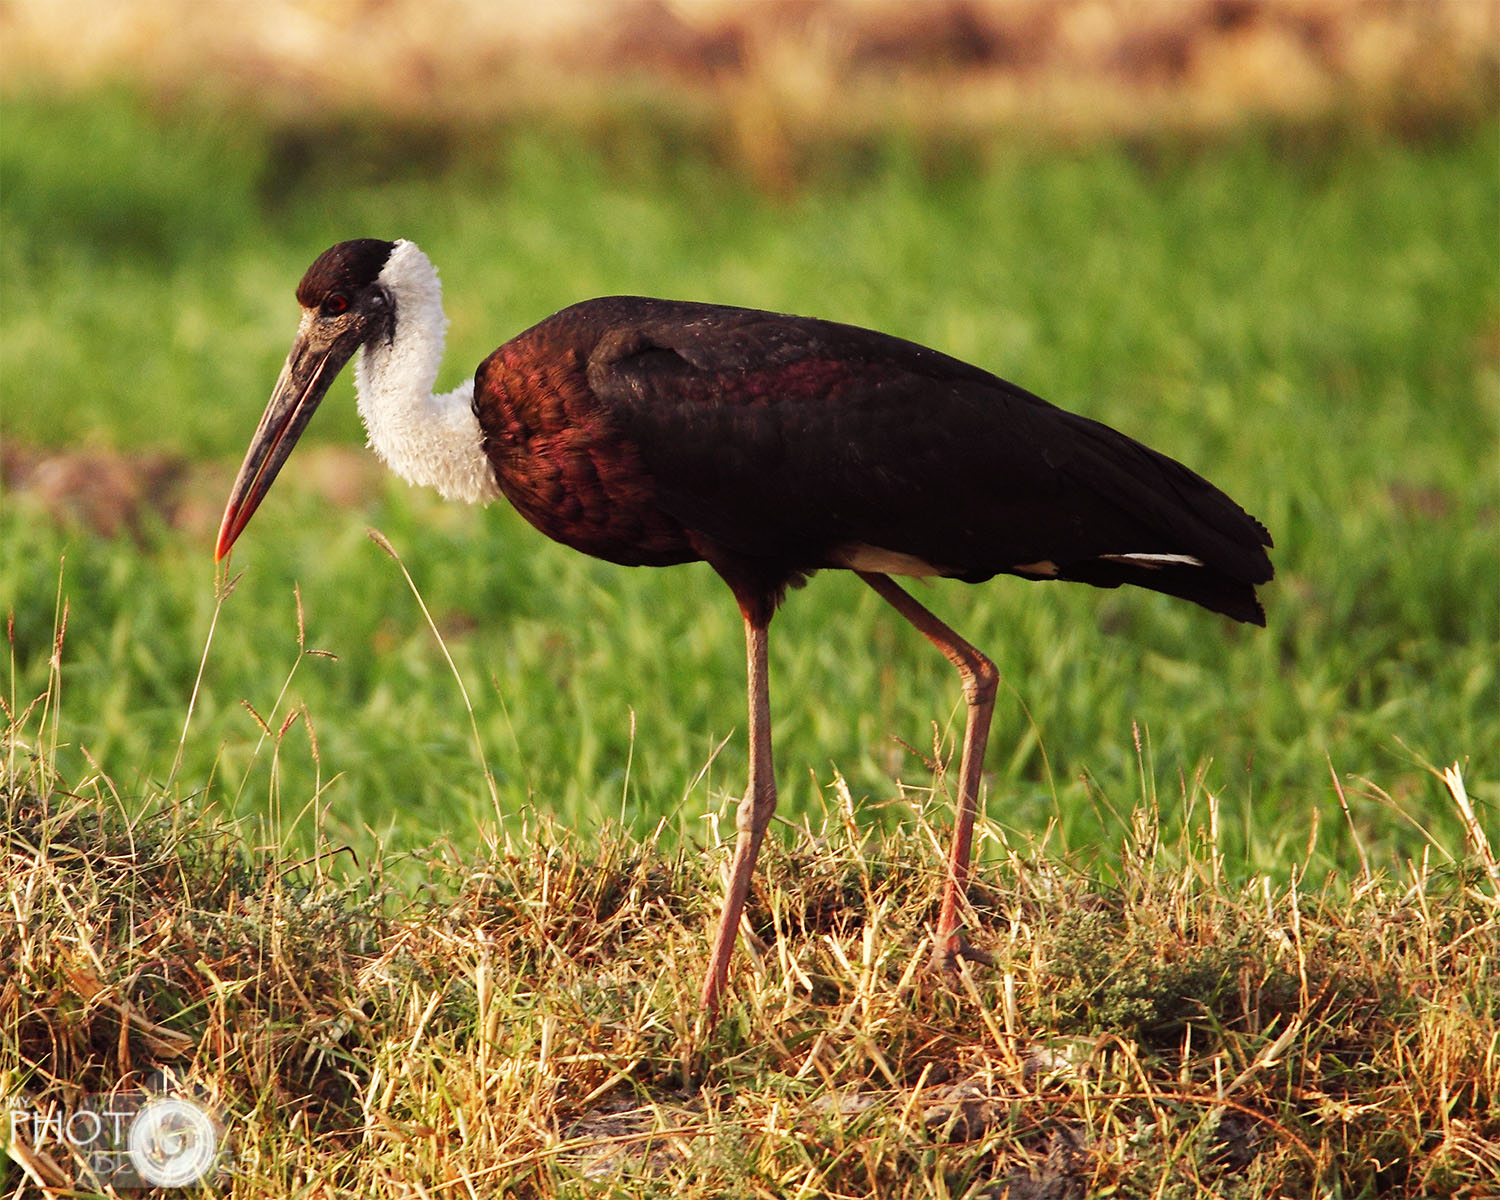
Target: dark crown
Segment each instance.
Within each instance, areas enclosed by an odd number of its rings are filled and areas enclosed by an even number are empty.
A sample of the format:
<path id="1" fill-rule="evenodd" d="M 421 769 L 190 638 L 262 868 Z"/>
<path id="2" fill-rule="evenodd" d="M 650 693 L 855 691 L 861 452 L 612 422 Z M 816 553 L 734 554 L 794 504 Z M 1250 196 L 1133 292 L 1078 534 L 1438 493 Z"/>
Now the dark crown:
<path id="1" fill-rule="evenodd" d="M 363 238 L 338 243 L 322 253 L 308 269 L 298 286 L 296 294 L 299 302 L 305 308 L 317 307 L 331 292 L 340 291 L 353 295 L 370 286 L 376 280 L 395 247 L 395 243 L 381 239 Z"/>

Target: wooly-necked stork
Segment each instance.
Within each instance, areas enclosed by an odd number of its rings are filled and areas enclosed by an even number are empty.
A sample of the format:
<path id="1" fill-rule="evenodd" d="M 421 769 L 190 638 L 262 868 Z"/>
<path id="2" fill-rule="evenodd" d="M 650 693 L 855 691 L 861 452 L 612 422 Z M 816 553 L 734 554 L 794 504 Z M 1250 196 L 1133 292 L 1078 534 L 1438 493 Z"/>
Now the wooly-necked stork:
<path id="1" fill-rule="evenodd" d="M 1272 578 L 1267 530 L 1221 491 L 1183 465 L 1095 421 L 1068 413 L 986 371 L 912 342 L 845 324 L 732 307 L 637 297 L 601 297 L 564 309 L 500 346 L 454 392 L 434 394 L 446 326 L 436 269 L 413 242 L 360 239 L 337 244 L 316 259 L 296 289 L 302 312 L 298 333 L 235 483 L 219 531 L 215 557 L 222 560 L 251 518 L 337 373 L 355 354 L 358 407 L 374 451 L 400 476 L 460 501 L 485 502 L 503 494 L 541 533 L 578 550 L 619 564 L 659 566 L 706 560 L 734 592 L 747 632 L 750 781 L 738 808 L 736 848 L 701 1002 L 710 1015 L 719 1005 L 757 854 L 775 806 L 767 667 L 767 626 L 787 591 L 821 569 L 851 569 L 930 640 L 959 670 L 968 707 L 951 852 L 934 940 L 940 965 L 968 952 L 961 921 L 982 765 L 997 682 L 994 664 L 892 581 L 892 575 L 949 577 L 977 584 L 997 574 L 1113 587 L 1129 584 L 1177 596 L 1242 622 L 1265 624 L 1254 586 Z"/>

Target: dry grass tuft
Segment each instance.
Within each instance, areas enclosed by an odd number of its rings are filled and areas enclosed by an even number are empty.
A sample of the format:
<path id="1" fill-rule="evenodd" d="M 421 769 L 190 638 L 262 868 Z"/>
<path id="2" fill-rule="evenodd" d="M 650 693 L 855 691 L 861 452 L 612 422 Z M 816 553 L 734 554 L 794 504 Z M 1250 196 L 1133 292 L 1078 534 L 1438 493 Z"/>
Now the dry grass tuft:
<path id="1" fill-rule="evenodd" d="M 424 896 L 397 888 L 380 858 L 335 875 L 336 857 L 292 863 L 198 804 L 157 795 L 126 803 L 102 774 L 64 787 L 22 734 L 44 703 L 11 723 L 4 768 L 6 912 L 0 927 L 0 1070 L 14 1113 L 66 1113 L 97 1093 L 134 1093 L 167 1070 L 215 1110 L 231 1142 L 217 1187 L 227 1196 L 754 1195 L 1069 1197 L 1110 1191 L 1131 1195 L 1493 1194 L 1500 1181 L 1500 890 L 1476 818 L 1474 855 L 1446 871 L 1412 863 L 1403 876 L 1230 885 L 1207 828 L 1164 849 L 1150 804 L 1136 813 L 1119 873 L 1109 881 L 986 833 L 991 858 L 976 892 L 975 935 L 997 960 L 943 983 L 923 971 L 939 875 L 941 803 L 920 804 L 904 837 L 864 835 L 841 786 L 828 824 L 772 849 L 750 906 L 726 1019 L 705 1032 L 695 998 L 719 891 L 718 853 L 675 852 L 606 832 L 589 846 L 544 822 L 475 856 L 433 852 Z M 111 1186 L 27 1120 L 17 1122 L 6 1182 L 22 1193 Z"/>

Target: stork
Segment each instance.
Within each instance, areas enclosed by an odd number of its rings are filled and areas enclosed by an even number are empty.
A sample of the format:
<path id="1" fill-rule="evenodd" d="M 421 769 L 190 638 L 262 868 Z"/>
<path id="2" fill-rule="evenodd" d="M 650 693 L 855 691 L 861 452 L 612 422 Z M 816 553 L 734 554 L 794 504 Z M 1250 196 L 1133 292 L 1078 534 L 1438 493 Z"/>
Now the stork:
<path id="1" fill-rule="evenodd" d="M 484 503 L 503 495 L 541 533 L 576 550 L 619 564 L 661 566 L 705 560 L 731 588 L 744 622 L 748 667 L 749 785 L 737 809 L 735 850 L 700 1001 L 711 1018 L 719 1008 L 757 855 L 775 808 L 767 658 L 768 626 L 785 593 L 821 569 L 852 570 L 940 650 L 959 672 L 967 705 L 952 841 L 935 933 L 934 961 L 944 967 L 969 954 L 963 916 L 984 754 L 998 679 L 995 665 L 892 580 L 893 575 L 985 581 L 998 574 L 1112 587 L 1129 584 L 1182 598 L 1241 622 L 1265 625 L 1255 587 L 1273 577 L 1267 529 L 1219 489 L 1183 465 L 1102 424 L 1067 412 L 978 367 L 909 341 L 845 324 L 734 307 L 627 296 L 592 299 L 564 309 L 501 345 L 455 391 L 434 394 L 446 326 L 437 271 L 414 242 L 365 239 L 340 242 L 315 259 L 296 289 L 302 320 L 233 488 L 217 539 L 216 561 L 224 559 L 258 507 L 337 373 L 354 357 L 358 407 L 373 449 L 399 476 L 456 500 Z"/>

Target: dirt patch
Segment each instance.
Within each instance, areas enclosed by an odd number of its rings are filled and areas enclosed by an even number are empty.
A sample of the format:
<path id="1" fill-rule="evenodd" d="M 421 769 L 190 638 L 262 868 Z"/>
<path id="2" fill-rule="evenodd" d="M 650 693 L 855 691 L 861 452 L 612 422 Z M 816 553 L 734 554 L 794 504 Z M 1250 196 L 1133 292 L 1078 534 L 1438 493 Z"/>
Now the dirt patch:
<path id="1" fill-rule="evenodd" d="M 690 1136 L 702 1118 L 702 1103 L 664 1096 L 659 1102 L 644 1103 L 632 1095 L 617 1093 L 607 1097 L 570 1127 L 565 1140 L 577 1146 L 565 1153 L 561 1159 L 582 1176 L 592 1180 L 661 1175 L 683 1158 L 681 1129 Z"/>
<path id="2" fill-rule="evenodd" d="M 48 450 L 8 441 L 0 449 L 0 484 L 8 502 L 18 503 L 59 524 L 79 526 L 106 537 L 130 537 L 140 542 L 154 526 L 164 526 L 209 544 L 216 532 L 236 469 L 228 463 L 201 463 L 183 457 L 151 451 L 127 452 L 106 449 Z M 356 507 L 370 503 L 380 487 L 381 468 L 368 453 L 347 447 L 313 446 L 301 448 L 296 471 L 278 483 L 311 490 L 333 506 Z"/>

